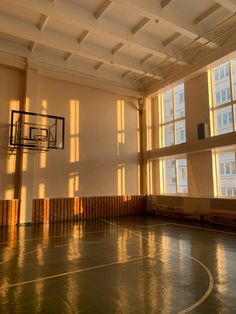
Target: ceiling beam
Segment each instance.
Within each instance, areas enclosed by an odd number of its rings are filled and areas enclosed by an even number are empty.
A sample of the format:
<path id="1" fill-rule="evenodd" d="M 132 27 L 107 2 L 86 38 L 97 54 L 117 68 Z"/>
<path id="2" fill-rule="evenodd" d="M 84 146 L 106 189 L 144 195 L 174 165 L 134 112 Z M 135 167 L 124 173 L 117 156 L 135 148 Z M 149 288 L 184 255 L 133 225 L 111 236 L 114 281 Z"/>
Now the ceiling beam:
<path id="1" fill-rule="evenodd" d="M 96 68 L 94 69 L 98 71 L 98 70 L 105 64 L 102 62 L 100 62 L 96 64 L 94 68 Z"/>
<path id="2" fill-rule="evenodd" d="M 34 26 L 21 20 L 16 20 L 15 18 L 1 14 L 0 15 L 0 26 L 1 32 L 12 36 L 21 38 L 29 41 L 33 41 L 45 46 L 59 50 L 67 51 L 68 53 L 107 64 L 113 65 L 120 68 L 134 72 L 139 74 L 143 74 L 148 77 L 153 75 L 151 69 L 141 66 L 139 60 L 135 61 L 132 57 L 128 56 L 112 56 L 109 50 L 95 45 L 86 43 L 82 46 L 78 45 L 77 41 L 65 35 L 60 34 L 54 31 L 47 29 L 40 34 Z M 158 79 L 163 79 L 160 75 Z M 19 29 L 21 30 L 19 33 Z"/>
<path id="3" fill-rule="evenodd" d="M 44 69 L 48 69 L 47 72 L 51 74 L 54 71 L 61 73 L 63 77 L 67 77 L 69 79 L 77 74 L 78 80 L 84 78 L 94 80 L 94 82 L 97 82 L 97 87 L 102 86 L 102 84 L 107 84 L 111 87 L 106 89 L 112 90 L 112 86 L 114 87 L 123 88 L 134 90 L 134 85 L 131 81 L 127 80 L 126 81 L 121 77 L 120 73 L 109 72 L 105 71 L 98 72 L 95 70 L 93 65 L 79 61 L 76 59 L 72 59 L 69 63 L 65 62 L 64 58 L 50 54 L 44 51 L 39 49 L 33 55 L 27 48 L 22 45 L 12 42 L 5 40 L 0 39 L 0 53 L 5 53 L 9 56 L 18 56 L 30 61 L 38 65 L 39 73 L 45 73 Z M 90 84 L 89 80 L 87 85 L 91 85 Z"/>
<path id="4" fill-rule="evenodd" d="M 236 1 L 234 0 L 215 0 L 215 2 L 216 2 L 222 6 L 227 9 L 231 12 L 235 13 L 236 11 Z"/>
<path id="5" fill-rule="evenodd" d="M 64 58 L 66 62 L 70 60 L 72 57 L 72 53 L 69 52 L 65 54 Z"/>
<path id="6" fill-rule="evenodd" d="M 135 49 L 139 49 L 147 53 L 150 53 L 162 59 L 166 59 L 168 56 L 163 46 L 161 41 L 155 40 L 151 37 L 143 34 L 134 35 L 128 27 L 127 25 L 117 23 L 107 19 L 102 19 L 98 22 L 90 11 L 84 9 L 79 6 L 75 2 L 62 0 L 57 0 L 55 4 L 52 3 L 47 0 L 0 0 L 14 4 L 17 8 L 19 6 L 32 11 L 49 16 L 62 22 L 91 32 L 105 36 L 125 45 L 129 45 Z M 177 62 L 177 58 L 172 58 L 170 62 Z M 120 4 L 120 0 L 111 0 L 116 1 Z M 126 0 L 128 4 L 130 0 Z M 135 2 L 140 0 L 135 0 Z"/>
<path id="7" fill-rule="evenodd" d="M 208 40 L 208 39 L 200 36 L 199 28 L 197 29 L 193 22 L 186 18 L 184 18 L 176 13 L 167 12 L 162 8 L 160 3 L 156 0 L 142 1 L 144 0 L 126 0 L 125 4 L 133 11 L 154 21 L 158 21 L 162 23 L 165 27 L 174 31 L 180 33 L 186 37 L 192 39 L 192 40 L 197 39 L 199 43 L 205 44 Z M 113 2 L 120 3 L 120 0 L 112 0 Z M 215 0 L 218 1 L 229 1 L 227 0 Z M 204 32 L 204 30 L 201 31 Z"/>
<path id="8" fill-rule="evenodd" d="M 221 7 L 221 5 L 217 3 L 215 3 L 215 4 L 206 10 L 202 13 L 196 18 L 194 20 L 194 24 L 198 24 L 210 15 L 214 13 L 216 11 Z"/>
<path id="9" fill-rule="evenodd" d="M 112 48 L 111 53 L 113 55 L 119 51 L 117 50 L 119 50 L 125 45 L 122 43 L 118 43 L 117 45 Z"/>
<path id="10" fill-rule="evenodd" d="M 97 20 L 102 17 L 102 16 L 107 10 L 112 3 L 112 1 L 110 0 L 105 0 L 102 5 L 98 8 L 94 15 Z"/>
<path id="11" fill-rule="evenodd" d="M 121 75 L 123 78 L 127 76 L 127 75 L 131 73 L 131 71 L 127 70 L 129 71 L 126 71 Z"/>
<path id="12" fill-rule="evenodd" d="M 35 49 L 37 44 L 35 43 L 37 42 L 31 41 L 30 41 L 29 45 L 29 49 L 32 53 Z"/>
<path id="13" fill-rule="evenodd" d="M 154 56 L 151 54 L 146 55 L 144 58 L 143 57 L 140 61 L 141 65 L 142 64 Z"/>
<path id="14" fill-rule="evenodd" d="M 161 7 L 164 8 L 168 5 L 169 5 L 172 0 L 162 0 L 161 3 Z"/>
<path id="15" fill-rule="evenodd" d="M 38 28 L 41 32 L 42 31 L 46 28 L 46 26 L 49 20 L 49 16 L 45 15 L 43 15 L 40 20 L 38 24 Z"/>
<path id="16" fill-rule="evenodd" d="M 167 39 L 163 41 L 163 46 L 166 46 L 181 36 L 181 34 L 177 32 L 171 36 Z"/>
<path id="17" fill-rule="evenodd" d="M 77 41 L 78 41 L 79 45 L 80 44 L 86 39 L 90 32 L 86 30 L 84 30 L 79 37 Z"/>
<path id="18" fill-rule="evenodd" d="M 133 34 L 135 34 L 147 24 L 150 20 L 147 18 L 145 17 L 133 27 L 131 31 L 132 31 Z"/>

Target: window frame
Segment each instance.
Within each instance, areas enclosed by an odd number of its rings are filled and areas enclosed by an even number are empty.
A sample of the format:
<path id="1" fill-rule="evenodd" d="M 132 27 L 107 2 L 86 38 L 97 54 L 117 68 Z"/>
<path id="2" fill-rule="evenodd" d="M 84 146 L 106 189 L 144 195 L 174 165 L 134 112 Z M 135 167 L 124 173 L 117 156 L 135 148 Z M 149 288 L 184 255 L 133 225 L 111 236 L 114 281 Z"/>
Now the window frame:
<path id="1" fill-rule="evenodd" d="M 211 134 L 212 136 L 216 136 L 229 133 L 236 131 L 236 117 L 234 111 L 234 104 L 236 107 L 236 96 L 234 100 L 233 79 L 233 60 L 235 60 L 236 62 L 236 58 L 235 57 L 222 63 L 216 66 L 211 68 L 210 73 L 210 81 L 211 87 L 210 85 L 211 91 L 208 92 L 211 94 L 211 98 L 212 104 L 210 104 L 210 115 L 212 116 L 211 121 Z M 216 102 L 215 83 L 215 79 L 214 72 L 216 69 L 225 65 L 228 64 L 229 66 L 229 79 L 231 100 L 225 103 L 221 104 L 217 104 Z M 232 118 L 232 131 L 228 132 L 222 133 L 217 134 L 217 110 L 221 109 L 225 109 L 223 108 L 230 108 L 230 110 Z M 222 122 L 222 128 L 224 125 Z M 223 118 L 222 121 L 223 122 Z"/>
<path id="2" fill-rule="evenodd" d="M 185 106 L 186 102 L 185 95 L 185 86 L 184 82 L 180 82 L 182 83 L 175 84 L 174 86 L 170 86 L 164 89 L 160 94 L 159 101 L 160 101 L 159 108 L 160 117 L 159 122 L 159 126 L 160 138 L 159 147 L 161 148 L 168 147 L 181 144 L 186 142 L 187 140 L 186 127 L 186 110 Z M 176 118 L 176 108 L 175 91 L 177 87 L 177 86 L 182 85 L 183 83 L 183 92 L 184 112 L 184 116 Z M 171 90 L 172 100 L 173 119 L 166 121 L 164 121 L 164 94 L 169 90 Z M 176 142 L 177 139 L 176 124 L 181 121 L 184 121 L 185 129 L 185 139 L 183 142 L 177 143 Z M 174 143 L 169 145 L 165 145 L 165 133 L 164 131 L 166 126 L 168 126 L 168 125 L 173 127 L 173 135 Z"/>

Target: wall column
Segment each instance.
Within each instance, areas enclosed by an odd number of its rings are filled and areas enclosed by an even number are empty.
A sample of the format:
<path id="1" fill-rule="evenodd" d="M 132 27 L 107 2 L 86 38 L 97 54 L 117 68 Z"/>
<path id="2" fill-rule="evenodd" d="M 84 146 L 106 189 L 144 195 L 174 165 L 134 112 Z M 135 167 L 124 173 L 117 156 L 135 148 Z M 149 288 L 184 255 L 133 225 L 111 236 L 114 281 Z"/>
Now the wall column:
<path id="1" fill-rule="evenodd" d="M 22 153 L 21 170 L 21 184 L 20 195 L 21 203 L 19 223 L 24 224 L 32 221 L 32 208 L 33 192 L 34 166 L 35 154 L 38 152 L 30 151 L 26 151 Z M 34 66 L 28 65 L 26 72 L 25 97 L 24 111 L 36 112 L 37 96 L 37 71 Z"/>

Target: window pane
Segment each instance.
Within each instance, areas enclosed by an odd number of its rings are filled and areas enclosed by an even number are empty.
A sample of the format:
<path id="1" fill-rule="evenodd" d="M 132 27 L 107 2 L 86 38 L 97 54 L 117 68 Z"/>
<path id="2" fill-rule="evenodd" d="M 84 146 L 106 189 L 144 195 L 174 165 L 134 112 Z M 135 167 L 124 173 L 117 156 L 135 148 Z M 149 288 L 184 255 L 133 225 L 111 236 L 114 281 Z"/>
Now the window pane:
<path id="1" fill-rule="evenodd" d="M 176 159 L 177 173 L 177 185 L 178 193 L 187 193 L 188 191 L 187 174 L 187 160 L 185 159 L 178 159 L 177 161 Z"/>
<path id="2" fill-rule="evenodd" d="M 175 144 L 179 144 L 185 142 L 186 140 L 186 135 L 185 124 L 185 120 L 182 120 L 175 123 L 175 136 L 176 136 L 175 140 Z"/>
<path id="3" fill-rule="evenodd" d="M 185 116 L 185 109 L 184 92 L 184 84 L 180 84 L 176 86 L 174 90 L 175 106 L 175 119 L 180 118 Z"/>
<path id="4" fill-rule="evenodd" d="M 214 80 L 213 82 L 214 86 L 214 99 L 215 105 L 218 105 L 226 103 L 230 101 L 231 101 L 230 83 L 229 70 L 229 63 L 226 63 L 215 69 L 214 70 L 214 76 L 213 74 Z"/>
<path id="5" fill-rule="evenodd" d="M 236 187 L 236 183 L 235 162 L 235 152 L 226 152 L 224 153 L 219 153 L 218 156 L 218 180 L 219 192 L 219 196 L 235 196 Z"/>
<path id="6" fill-rule="evenodd" d="M 164 122 L 165 122 L 169 121 L 173 119 L 173 104 L 172 93 L 172 89 L 168 90 L 163 93 L 163 118 Z"/>
<path id="7" fill-rule="evenodd" d="M 231 63 L 232 69 L 232 81 L 233 87 L 232 85 L 233 89 L 232 87 L 233 91 L 233 98 L 235 101 L 236 97 L 236 59 L 233 59 Z"/>
<path id="8" fill-rule="evenodd" d="M 176 175 L 175 164 L 175 160 L 166 160 L 164 163 L 164 192 L 167 193 L 176 193 Z"/>
<path id="9" fill-rule="evenodd" d="M 227 106 L 227 107 L 215 110 L 215 120 L 216 126 L 215 124 L 216 131 L 216 135 L 227 133 L 233 131 L 232 114 L 231 106 Z"/>
<path id="10" fill-rule="evenodd" d="M 171 124 L 168 124 L 163 127 L 164 147 L 173 145 L 174 143 L 174 138 L 173 123 L 169 123 Z"/>

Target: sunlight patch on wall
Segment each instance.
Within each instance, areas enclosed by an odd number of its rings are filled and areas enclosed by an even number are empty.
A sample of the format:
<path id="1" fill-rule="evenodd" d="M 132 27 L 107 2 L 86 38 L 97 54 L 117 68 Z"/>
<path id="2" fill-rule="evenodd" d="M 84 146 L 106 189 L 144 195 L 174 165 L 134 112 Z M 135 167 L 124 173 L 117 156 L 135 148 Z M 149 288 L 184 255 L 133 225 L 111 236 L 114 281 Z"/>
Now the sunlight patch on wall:
<path id="1" fill-rule="evenodd" d="M 125 195 L 125 164 L 119 164 L 117 170 L 117 180 L 118 190 L 118 194 L 119 196 L 124 195 Z"/>
<path id="2" fill-rule="evenodd" d="M 210 114 L 209 112 L 210 116 L 210 135 L 213 136 L 214 136 L 214 117 L 213 108 L 212 91 L 212 85 L 211 72 L 209 69 L 207 73 L 208 77 L 208 96 L 209 104 Z"/>
<path id="3" fill-rule="evenodd" d="M 159 160 L 159 165 L 160 181 L 160 194 L 163 194 L 164 192 L 164 179 L 163 175 L 164 177 L 163 170 L 163 160 Z"/>
<path id="4" fill-rule="evenodd" d="M 4 194 L 4 198 L 5 200 L 9 200 L 14 199 L 14 189 L 12 188 L 13 189 L 9 189 L 5 190 Z"/>
<path id="5" fill-rule="evenodd" d="M 120 144 L 124 144 L 125 142 L 125 107 L 124 109 L 125 104 L 123 100 L 118 100 L 117 103 L 117 150 L 118 156 L 120 152 L 119 151 L 120 147 L 119 146 Z"/>
<path id="6" fill-rule="evenodd" d="M 158 96 L 158 109 L 159 115 L 158 120 L 158 124 L 159 128 L 158 126 L 159 140 L 159 146 L 158 146 L 159 148 L 163 147 L 163 142 L 162 138 L 163 140 L 162 133 L 162 128 L 161 124 L 162 120 L 162 111 L 161 98 L 162 98 L 160 94 Z"/>
<path id="7" fill-rule="evenodd" d="M 79 111 L 79 100 L 71 100 L 70 103 L 70 163 L 79 162 L 80 155 L 79 148 L 79 118 L 80 120 Z"/>
<path id="8" fill-rule="evenodd" d="M 141 137 L 140 128 L 140 114 L 138 110 L 137 113 L 137 123 L 136 121 L 137 127 L 137 151 L 139 154 L 141 150 L 140 141 L 140 135 Z"/>
<path id="9" fill-rule="evenodd" d="M 217 161 L 217 153 L 213 152 L 212 155 L 212 171 L 213 181 L 213 185 L 214 197 L 217 197 L 218 195 L 218 189 L 217 172 L 218 172 L 217 169 L 218 162 Z"/>
<path id="10" fill-rule="evenodd" d="M 15 163 L 16 159 L 15 155 L 12 155 L 8 154 L 6 169 L 7 174 L 11 174 L 15 173 Z M 11 123 L 11 111 L 14 110 L 19 110 L 20 106 L 20 101 L 18 100 L 11 100 L 9 103 L 9 127 Z M 10 132 L 10 129 L 9 130 Z"/>
<path id="11" fill-rule="evenodd" d="M 28 155 L 26 152 L 24 155 L 23 153 L 22 162 L 22 171 L 27 171 L 28 165 Z M 29 97 L 26 97 L 25 106 L 25 111 L 28 112 L 29 112 L 30 108 L 30 101 Z M 29 117 L 27 116 L 25 116 L 24 121 L 25 123 L 29 122 Z"/>
<path id="12" fill-rule="evenodd" d="M 149 195 L 152 194 L 153 194 L 153 166 L 152 161 L 148 161 L 147 164 L 147 191 Z"/>
<path id="13" fill-rule="evenodd" d="M 46 168 L 47 158 L 47 154 L 44 152 L 40 152 L 40 168 Z M 46 100 L 42 100 L 41 105 L 41 114 L 47 114 L 48 110 L 48 104 Z M 47 125 L 47 118 L 45 117 L 41 117 L 41 122 L 40 122 L 43 126 Z"/>
<path id="14" fill-rule="evenodd" d="M 68 191 L 68 196 L 71 197 L 77 197 L 79 192 L 79 176 L 78 172 L 73 172 L 69 174 Z"/>
<path id="15" fill-rule="evenodd" d="M 141 175 L 140 170 L 141 172 L 141 167 L 139 164 L 137 167 L 137 190 L 139 195 L 141 192 L 140 186 L 141 184 Z"/>
<path id="16" fill-rule="evenodd" d="M 147 150 L 151 150 L 152 148 L 152 111 L 151 100 L 149 97 L 146 101 L 146 121 L 147 137 Z"/>
<path id="17" fill-rule="evenodd" d="M 27 190 L 26 186 L 22 186 L 21 191 L 21 203 L 20 218 L 20 222 L 24 222 L 26 221 L 26 217 L 27 203 Z"/>
<path id="18" fill-rule="evenodd" d="M 38 187 L 38 198 L 45 198 L 45 183 L 40 183 Z"/>

